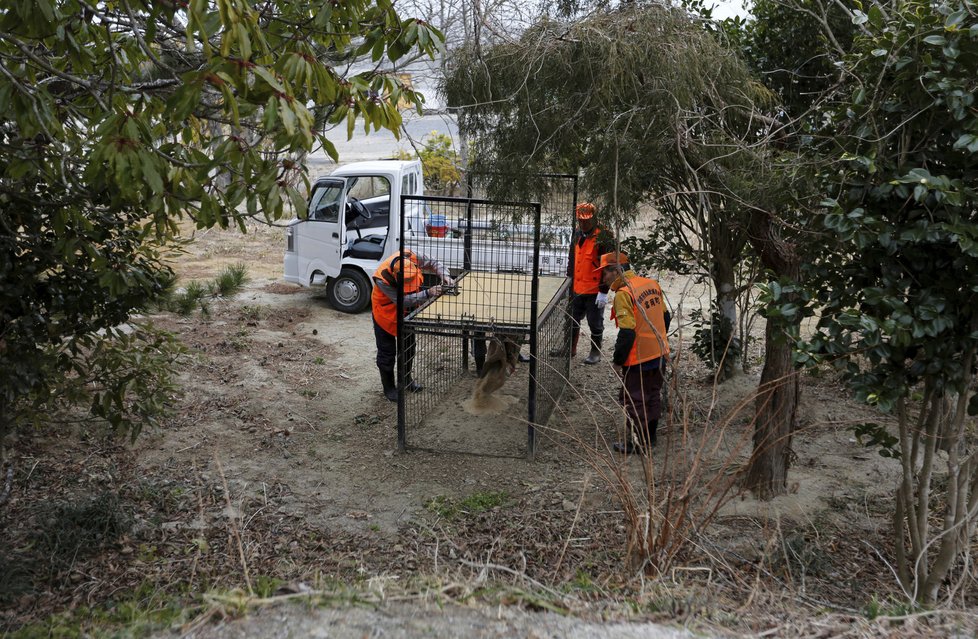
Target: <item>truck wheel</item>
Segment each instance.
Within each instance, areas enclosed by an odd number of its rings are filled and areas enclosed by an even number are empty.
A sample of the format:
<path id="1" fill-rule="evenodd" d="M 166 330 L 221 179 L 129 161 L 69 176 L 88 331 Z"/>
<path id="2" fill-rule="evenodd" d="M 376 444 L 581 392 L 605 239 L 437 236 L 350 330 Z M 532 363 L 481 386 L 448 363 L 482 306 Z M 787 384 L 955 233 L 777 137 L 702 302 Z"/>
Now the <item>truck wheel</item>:
<path id="1" fill-rule="evenodd" d="M 370 302 L 371 286 L 369 280 L 361 271 L 354 269 L 343 269 L 338 277 L 331 279 L 327 286 L 327 295 L 330 302 L 337 310 L 348 313 L 358 313 L 364 310 Z"/>

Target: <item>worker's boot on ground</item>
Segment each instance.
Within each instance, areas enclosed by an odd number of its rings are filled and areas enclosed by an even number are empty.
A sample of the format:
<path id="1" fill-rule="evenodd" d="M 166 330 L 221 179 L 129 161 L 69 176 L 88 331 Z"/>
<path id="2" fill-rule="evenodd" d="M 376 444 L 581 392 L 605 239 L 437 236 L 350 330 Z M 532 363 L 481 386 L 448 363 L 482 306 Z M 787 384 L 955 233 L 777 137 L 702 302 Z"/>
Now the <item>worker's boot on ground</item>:
<path id="1" fill-rule="evenodd" d="M 518 361 L 522 363 L 527 363 L 531 361 L 531 358 L 529 354 L 524 355 L 521 351 L 518 356 Z"/>
<path id="2" fill-rule="evenodd" d="M 641 442 L 634 441 L 634 436 L 624 443 L 616 442 L 612 445 L 615 452 L 626 454 L 644 454 L 648 449 L 649 453 L 656 445 L 656 435 L 658 420 L 651 420 L 647 426 L 647 432 L 641 436 Z"/>
<path id="3" fill-rule="evenodd" d="M 656 445 L 656 438 L 657 432 L 658 420 L 651 420 L 647 426 L 648 432 L 647 436 L 650 443 L 649 445 L 654 448 Z"/>
<path id="4" fill-rule="evenodd" d="M 616 452 L 628 455 L 637 454 L 645 454 L 645 447 L 629 439 L 625 443 L 617 442 L 613 443 L 613 450 Z"/>
<path id="5" fill-rule="evenodd" d="M 572 358 L 576 356 L 577 352 L 577 348 L 580 336 L 580 329 L 573 329 L 571 343 L 570 357 Z M 565 344 L 560 347 L 549 352 L 552 357 L 567 357 L 567 349 Z"/>
<path id="6" fill-rule="evenodd" d="M 591 347 L 589 355 L 583 360 L 584 364 L 593 365 L 598 364 L 601 360 L 601 349 L 602 337 L 598 337 L 596 338 L 592 336 L 591 341 Z"/>
<path id="7" fill-rule="evenodd" d="M 410 392 L 415 393 L 421 392 L 424 387 L 413 380 L 412 371 L 412 366 L 409 366 L 406 362 L 404 373 L 404 389 Z M 409 363 L 413 365 L 413 361 Z"/>
<path id="8" fill-rule="evenodd" d="M 390 401 L 395 403 L 398 399 L 398 390 L 397 392 L 393 371 L 380 370 L 380 374 L 383 387 L 384 396 Z"/>

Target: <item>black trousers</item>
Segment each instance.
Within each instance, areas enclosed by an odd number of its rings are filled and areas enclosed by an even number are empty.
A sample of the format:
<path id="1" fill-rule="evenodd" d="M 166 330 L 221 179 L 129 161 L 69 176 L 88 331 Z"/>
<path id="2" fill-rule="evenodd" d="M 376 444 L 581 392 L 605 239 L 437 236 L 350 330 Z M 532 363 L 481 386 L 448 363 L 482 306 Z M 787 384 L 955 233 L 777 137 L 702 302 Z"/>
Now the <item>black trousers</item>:
<path id="1" fill-rule="evenodd" d="M 623 384 L 619 394 L 619 400 L 625 410 L 634 443 L 647 444 L 655 442 L 657 422 L 661 416 L 661 398 L 664 379 L 661 367 L 644 371 L 641 364 L 623 368 Z"/>
<path id="2" fill-rule="evenodd" d="M 382 328 L 374 321 L 374 332 L 377 349 L 376 364 L 381 371 L 388 371 L 396 374 L 396 359 L 398 350 L 397 337 L 392 335 Z M 403 337 L 405 354 L 404 365 L 406 374 L 411 372 L 416 349 L 416 337 L 413 331 L 406 331 Z"/>
<path id="3" fill-rule="evenodd" d="M 570 305 L 570 309 L 574 330 L 580 331 L 580 321 L 586 317 L 592 338 L 596 343 L 602 339 L 604 326 L 604 309 L 597 307 L 595 303 L 598 294 L 575 294 L 571 300 Z"/>

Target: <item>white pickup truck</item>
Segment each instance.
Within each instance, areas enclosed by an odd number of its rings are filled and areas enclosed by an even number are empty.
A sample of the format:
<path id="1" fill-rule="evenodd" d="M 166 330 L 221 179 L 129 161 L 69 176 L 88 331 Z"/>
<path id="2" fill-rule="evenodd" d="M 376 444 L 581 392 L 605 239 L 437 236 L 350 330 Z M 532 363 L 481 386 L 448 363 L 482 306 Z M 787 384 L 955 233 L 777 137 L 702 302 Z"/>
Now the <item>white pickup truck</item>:
<path id="1" fill-rule="evenodd" d="M 357 313 L 368 307 L 372 287 L 371 276 L 382 261 L 399 250 L 402 195 L 420 196 L 424 193 L 421 161 L 379 160 L 354 163 L 340 167 L 329 176 L 316 180 L 312 190 L 305 219 L 295 218 L 288 223 L 284 270 L 286 280 L 304 286 L 326 286 L 330 303 L 341 312 Z M 518 238 L 532 237 L 532 226 L 489 221 L 493 238 L 476 241 L 470 252 L 473 270 L 531 272 L 533 262 L 533 242 Z M 409 202 L 405 215 L 405 237 L 424 236 L 427 256 L 443 262 L 455 274 L 463 268 L 458 258 L 464 222 L 460 220 L 445 220 L 446 227 L 432 230 L 430 209 L 423 202 Z M 539 248 L 539 275 L 563 275 L 566 270 L 572 227 L 554 227 L 546 228 L 547 245 Z M 507 250 L 501 254 L 495 242 L 507 242 Z"/>

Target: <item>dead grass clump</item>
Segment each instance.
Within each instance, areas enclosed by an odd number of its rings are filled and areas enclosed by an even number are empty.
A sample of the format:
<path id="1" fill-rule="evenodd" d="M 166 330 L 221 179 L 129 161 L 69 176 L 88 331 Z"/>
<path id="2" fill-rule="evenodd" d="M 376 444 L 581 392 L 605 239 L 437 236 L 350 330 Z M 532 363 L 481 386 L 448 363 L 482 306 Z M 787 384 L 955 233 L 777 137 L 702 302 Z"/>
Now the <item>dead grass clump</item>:
<path id="1" fill-rule="evenodd" d="M 36 539 L 39 551 L 48 558 L 53 570 L 62 570 L 69 568 L 80 558 L 87 557 L 114 542 L 129 530 L 132 524 L 132 517 L 116 493 L 107 491 L 92 497 L 40 508 L 38 513 L 39 525 Z"/>

